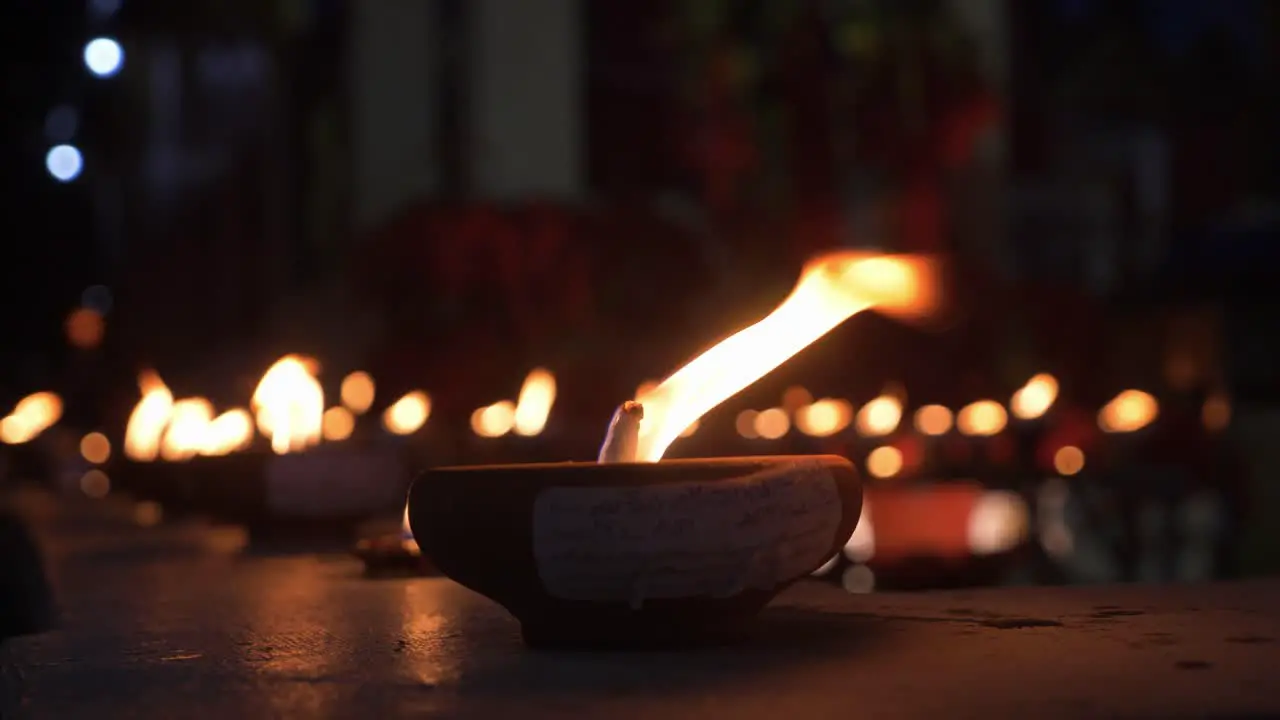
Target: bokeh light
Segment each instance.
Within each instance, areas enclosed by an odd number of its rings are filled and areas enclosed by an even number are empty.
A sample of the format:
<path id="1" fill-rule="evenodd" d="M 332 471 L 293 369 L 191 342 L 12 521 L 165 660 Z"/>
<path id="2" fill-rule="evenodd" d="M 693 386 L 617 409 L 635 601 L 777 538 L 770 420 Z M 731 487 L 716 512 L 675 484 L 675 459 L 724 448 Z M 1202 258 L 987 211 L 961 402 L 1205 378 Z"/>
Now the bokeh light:
<path id="1" fill-rule="evenodd" d="M 94 75 L 100 78 L 107 78 L 116 75 L 123 68 L 125 57 L 124 50 L 118 41 L 109 37 L 99 37 L 91 40 L 84 46 L 83 57 L 86 68 Z"/>
<path id="2" fill-rule="evenodd" d="M 876 478 L 885 479 L 895 476 L 903 469 L 904 459 L 902 452 L 894 446 L 881 446 L 871 451 L 866 460 L 867 472 Z"/>
<path id="3" fill-rule="evenodd" d="M 82 173 L 84 164 L 81 151 L 73 145 L 61 144 L 50 149 L 46 155 L 45 163 L 48 173 L 55 179 L 64 183 L 73 181 Z"/>
<path id="4" fill-rule="evenodd" d="M 81 350 L 89 350 L 98 347 L 102 342 L 105 332 L 105 321 L 101 313 L 93 308 L 81 307 L 73 311 L 68 317 L 66 323 L 66 332 L 69 344 Z"/>
<path id="5" fill-rule="evenodd" d="M 99 432 L 90 432 L 81 439 L 79 447 L 82 457 L 91 464 L 100 465 L 106 463 L 111 453 L 111 443 L 105 435 Z"/>

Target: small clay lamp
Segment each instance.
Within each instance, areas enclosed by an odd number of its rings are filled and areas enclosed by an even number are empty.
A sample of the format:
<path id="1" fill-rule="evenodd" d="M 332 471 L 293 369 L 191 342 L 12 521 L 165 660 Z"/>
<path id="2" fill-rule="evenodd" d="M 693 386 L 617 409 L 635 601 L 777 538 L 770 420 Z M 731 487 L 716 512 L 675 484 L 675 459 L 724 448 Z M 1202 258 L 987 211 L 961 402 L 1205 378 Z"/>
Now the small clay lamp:
<path id="1" fill-rule="evenodd" d="M 410 528 L 408 509 L 406 505 L 400 531 L 379 534 L 359 539 L 352 553 L 363 562 L 366 577 L 430 576 L 439 574 L 433 563 L 422 554 Z"/>
<path id="2" fill-rule="evenodd" d="M 779 591 L 810 573 L 841 549 L 853 531 L 861 510 L 862 489 L 851 463 L 837 456 L 752 457 L 669 460 L 656 463 L 566 463 L 430 469 L 417 480 L 410 496 L 411 524 L 420 547 L 448 577 L 500 603 L 521 622 L 525 642 L 534 647 L 672 646 L 734 639 Z"/>
<path id="3" fill-rule="evenodd" d="M 534 647 L 666 647 L 726 640 L 741 636 L 751 620 L 779 591 L 818 568 L 845 545 L 861 514 L 862 490 L 853 467 L 845 458 L 823 455 L 662 460 L 667 447 L 703 414 L 759 379 L 852 315 L 873 306 L 913 313 L 928 305 L 932 277 L 928 260 L 841 252 L 810 263 L 790 296 L 766 318 L 719 343 L 615 413 L 597 462 L 445 468 L 425 471 L 416 481 L 409 496 L 409 520 L 419 547 L 447 576 L 501 604 L 521 622 L 525 642 Z"/>

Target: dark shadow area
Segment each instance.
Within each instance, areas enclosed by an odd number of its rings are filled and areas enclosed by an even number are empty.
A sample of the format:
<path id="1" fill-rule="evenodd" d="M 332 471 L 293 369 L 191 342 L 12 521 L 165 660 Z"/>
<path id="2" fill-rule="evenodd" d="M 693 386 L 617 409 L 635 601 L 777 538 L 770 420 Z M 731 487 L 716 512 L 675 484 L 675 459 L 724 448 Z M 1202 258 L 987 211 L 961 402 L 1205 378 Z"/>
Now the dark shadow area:
<path id="1" fill-rule="evenodd" d="M 513 692 L 536 699 L 540 693 L 589 697 L 633 693 L 674 694 L 700 692 L 782 674 L 805 672 L 807 663 L 870 657 L 883 652 L 894 631 L 880 619 L 788 608 L 776 608 L 763 611 L 747 637 L 731 644 L 672 652 L 530 652 L 511 646 L 511 656 L 464 672 L 457 690 L 464 694 Z"/>

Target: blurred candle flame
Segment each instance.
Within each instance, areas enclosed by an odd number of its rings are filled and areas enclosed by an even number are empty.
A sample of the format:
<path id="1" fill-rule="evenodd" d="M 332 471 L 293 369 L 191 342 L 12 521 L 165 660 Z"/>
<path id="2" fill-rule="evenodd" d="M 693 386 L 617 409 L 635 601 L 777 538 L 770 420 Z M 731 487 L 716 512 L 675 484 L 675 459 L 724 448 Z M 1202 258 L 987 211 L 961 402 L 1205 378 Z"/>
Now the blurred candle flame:
<path id="1" fill-rule="evenodd" d="M 138 379 L 139 388 L 142 396 L 132 411 L 128 420 L 124 443 L 124 452 L 127 457 L 138 462 L 153 462 L 158 456 L 163 435 L 170 421 L 173 410 L 174 400 L 171 392 L 157 373 L 148 370 L 141 373 Z"/>
<path id="2" fill-rule="evenodd" d="M 234 408 L 223 412 L 207 424 L 199 453 L 205 456 L 224 456 L 243 449 L 252 442 L 254 430 L 253 418 L 246 408 Z"/>
<path id="3" fill-rule="evenodd" d="M 931 310 L 935 302 L 933 266 L 927 259 L 904 256 L 881 256 L 852 252 L 838 252 L 821 257 L 807 264 L 791 294 L 767 317 L 718 343 L 665 379 L 660 385 L 638 398 L 645 408 L 636 456 L 637 461 L 657 462 L 680 433 L 710 410 L 746 388 L 858 312 L 874 307 L 901 315 L 921 315 Z"/>
<path id="4" fill-rule="evenodd" d="M 322 436 L 326 442 L 339 442 L 347 439 L 354 433 L 355 416 L 351 410 L 344 406 L 335 406 L 326 410 L 322 417 Z"/>
<path id="5" fill-rule="evenodd" d="M 317 365 L 313 360 L 296 355 L 286 355 L 270 367 L 263 376 L 253 394 L 251 404 L 256 414 L 257 427 L 264 435 L 270 438 L 273 451 L 278 454 L 301 451 L 320 442 L 324 407 L 323 388 L 315 376 Z"/>
<path id="6" fill-rule="evenodd" d="M 508 400 L 503 400 L 492 404 L 478 408 L 471 415 L 471 426 L 474 433 L 478 436 L 488 438 L 498 438 L 510 432 L 514 425 L 515 417 L 515 404 Z"/>
<path id="7" fill-rule="evenodd" d="M 208 436 L 208 429 L 214 418 L 214 408 L 207 399 L 200 397 L 180 399 L 173 404 L 171 416 L 160 446 L 160 458 L 171 462 L 188 460 L 201 452 Z"/>
<path id="8" fill-rule="evenodd" d="M 856 426 L 859 433 L 867 437 L 879 437 L 888 435 L 894 431 L 901 422 L 902 410 L 902 403 L 896 398 L 889 395 L 882 395 L 865 404 L 858 412 L 856 420 Z"/>
<path id="9" fill-rule="evenodd" d="M 951 428 L 953 424 L 953 415 L 949 408 L 942 405 L 934 404 L 921 407 L 916 411 L 914 418 L 915 427 L 920 433 L 930 436 L 938 436 L 946 434 Z"/>
<path id="10" fill-rule="evenodd" d="M 1007 414 L 1003 406 L 996 401 L 987 399 L 974 402 L 961 409 L 957 415 L 956 424 L 959 431 L 965 435 L 985 437 L 999 434 L 1007 424 Z"/>
<path id="11" fill-rule="evenodd" d="M 1059 388 L 1057 380 L 1051 374 L 1042 373 L 1034 376 L 1021 388 L 1014 393 L 1011 399 L 1010 408 L 1015 417 L 1025 420 L 1035 419 L 1041 417 L 1051 408 L 1057 397 Z"/>
<path id="12" fill-rule="evenodd" d="M 527 375 L 518 398 L 514 415 L 514 433 L 523 436 L 537 436 L 543 431 L 556 399 L 557 388 L 554 374 L 543 368 L 536 368 Z"/>
<path id="13" fill-rule="evenodd" d="M 1159 413 L 1159 404 L 1153 396 L 1141 390 L 1129 389 L 1120 393 L 1098 412 L 1098 425 L 1106 433 L 1126 433 L 1135 432 L 1147 426 L 1157 418 Z"/>
<path id="14" fill-rule="evenodd" d="M 340 387 L 340 395 L 343 405 L 353 414 L 360 415 L 368 411 L 376 396 L 376 386 L 373 379 L 368 373 L 361 371 L 353 371 L 344 378 Z"/>
<path id="15" fill-rule="evenodd" d="M 383 420 L 383 426 L 388 432 L 398 435 L 409 435 L 420 429 L 430 417 L 431 405 L 429 396 L 424 391 L 416 390 L 404 395 L 384 411 Z"/>
<path id="16" fill-rule="evenodd" d="M 829 437 L 843 430 L 850 424 L 853 414 L 852 408 L 849 402 L 832 398 L 823 398 L 796 409 L 795 426 L 803 433 L 812 437 Z"/>
<path id="17" fill-rule="evenodd" d="M 785 410 L 780 407 L 773 407 L 760 412 L 755 416 L 754 425 L 754 430 L 757 437 L 768 440 L 775 440 L 785 436 L 790 429 L 790 420 Z"/>
<path id="18" fill-rule="evenodd" d="M 867 471 L 874 477 L 881 479 L 887 479 L 896 475 L 902 470 L 904 463 L 904 458 L 902 453 L 898 448 L 891 445 L 884 445 L 876 448 L 869 453 L 866 460 Z"/>
<path id="19" fill-rule="evenodd" d="M 54 392 L 42 391 L 27 396 L 17 403 L 12 412 L 0 421 L 0 441 L 9 444 L 21 444 L 31 441 L 58 422 L 62 415 L 63 405 L 61 398 Z"/>

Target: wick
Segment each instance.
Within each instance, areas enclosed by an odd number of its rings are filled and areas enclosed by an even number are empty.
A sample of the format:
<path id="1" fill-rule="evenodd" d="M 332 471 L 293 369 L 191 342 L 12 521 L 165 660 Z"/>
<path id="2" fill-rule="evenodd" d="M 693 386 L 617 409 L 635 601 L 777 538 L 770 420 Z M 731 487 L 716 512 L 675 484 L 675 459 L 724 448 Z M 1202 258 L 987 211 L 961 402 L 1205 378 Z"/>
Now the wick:
<path id="1" fill-rule="evenodd" d="M 598 457 L 598 464 L 636 462 L 640 424 L 644 416 L 643 404 L 633 401 L 625 401 L 615 412 L 612 418 Z"/>

